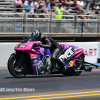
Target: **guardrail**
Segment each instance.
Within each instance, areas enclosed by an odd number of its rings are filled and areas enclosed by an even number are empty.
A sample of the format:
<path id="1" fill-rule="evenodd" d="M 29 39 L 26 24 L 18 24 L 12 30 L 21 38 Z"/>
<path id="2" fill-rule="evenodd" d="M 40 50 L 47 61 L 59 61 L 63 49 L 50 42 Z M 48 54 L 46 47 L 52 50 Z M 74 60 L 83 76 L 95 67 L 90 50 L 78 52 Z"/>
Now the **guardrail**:
<path id="1" fill-rule="evenodd" d="M 30 35 L 32 31 L 37 30 L 35 29 L 40 29 L 43 33 L 52 36 L 65 37 L 72 36 L 76 35 L 77 37 L 84 36 L 91 36 L 95 37 L 100 35 L 100 15 L 75 15 L 77 16 L 71 15 L 57 15 L 58 16 L 62 16 L 62 19 L 56 19 L 56 15 L 56 14 L 38 14 L 34 14 L 12 13 L 0 13 L 0 37 L 8 36 L 19 36 L 24 37 Z M 89 17 L 86 19 L 79 19 L 82 17 Z M 5 15 L 9 16 L 11 17 L 4 17 Z"/>

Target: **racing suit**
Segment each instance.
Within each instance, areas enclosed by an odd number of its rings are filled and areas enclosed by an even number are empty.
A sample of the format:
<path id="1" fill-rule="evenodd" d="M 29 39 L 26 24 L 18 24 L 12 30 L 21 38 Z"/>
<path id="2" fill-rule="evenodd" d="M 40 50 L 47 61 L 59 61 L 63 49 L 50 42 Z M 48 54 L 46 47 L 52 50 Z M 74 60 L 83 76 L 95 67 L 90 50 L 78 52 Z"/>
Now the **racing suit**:
<path id="1" fill-rule="evenodd" d="M 42 42 L 42 44 L 38 44 L 38 46 L 45 48 L 49 48 L 51 52 L 52 56 L 51 54 L 51 60 L 55 62 L 60 66 L 62 67 L 60 68 L 64 67 L 64 63 L 57 57 L 60 56 L 60 55 L 63 50 L 57 42 L 53 39 L 49 37 L 42 37 L 40 41 Z"/>

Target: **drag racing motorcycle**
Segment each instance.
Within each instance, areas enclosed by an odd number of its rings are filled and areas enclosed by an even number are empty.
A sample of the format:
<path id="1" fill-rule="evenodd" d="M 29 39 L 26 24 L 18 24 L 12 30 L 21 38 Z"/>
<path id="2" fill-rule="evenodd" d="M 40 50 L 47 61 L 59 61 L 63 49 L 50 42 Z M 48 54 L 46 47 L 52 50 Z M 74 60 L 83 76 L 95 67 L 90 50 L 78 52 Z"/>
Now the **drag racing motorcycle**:
<path id="1" fill-rule="evenodd" d="M 76 75 L 80 75 L 83 69 L 84 71 L 85 69 L 83 64 L 84 62 L 84 53 L 83 51 L 84 49 L 76 47 L 76 46 L 65 44 L 59 44 L 63 50 L 62 54 L 58 56 L 61 61 L 65 62 L 66 71 L 62 71 L 61 66 L 58 66 L 58 64 L 52 61 L 51 60 L 51 53 L 49 49 L 40 47 L 34 47 L 34 43 L 42 43 L 39 40 L 31 35 L 31 36 L 27 38 L 20 43 L 16 45 L 15 49 L 15 53 L 11 54 L 8 61 L 8 69 L 11 75 L 15 77 L 20 78 L 25 77 L 27 75 L 41 75 L 54 74 L 58 74 L 62 73 L 65 76 L 69 75 L 71 76 Z M 90 67 L 89 70 L 91 70 Z"/>

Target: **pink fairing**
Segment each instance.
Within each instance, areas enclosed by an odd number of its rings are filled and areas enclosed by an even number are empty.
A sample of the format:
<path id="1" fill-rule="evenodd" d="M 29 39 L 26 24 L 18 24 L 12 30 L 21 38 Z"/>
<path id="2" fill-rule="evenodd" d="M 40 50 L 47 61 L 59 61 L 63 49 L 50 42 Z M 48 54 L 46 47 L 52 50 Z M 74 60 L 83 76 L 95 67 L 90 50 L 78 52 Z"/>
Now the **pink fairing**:
<path id="1" fill-rule="evenodd" d="M 62 47 L 65 51 L 67 47 L 68 49 L 70 46 L 74 48 L 74 52 L 75 52 L 74 56 L 68 61 L 66 62 L 66 66 L 69 66 L 69 62 L 68 64 L 69 61 L 73 61 L 73 65 L 75 65 L 75 62 L 78 57 L 83 54 L 84 50 L 83 48 L 79 48 L 75 46 L 67 44 L 60 44 L 61 48 Z"/>
<path id="2" fill-rule="evenodd" d="M 44 53 L 42 53 L 44 50 L 44 48 L 41 48 L 39 51 L 37 47 L 37 50 L 35 49 L 36 50 L 32 49 L 34 43 L 40 43 L 41 45 L 41 42 L 39 41 L 34 41 L 34 42 L 20 43 L 17 45 L 27 45 L 27 46 L 23 48 L 15 47 L 15 51 L 20 51 L 30 54 L 30 60 L 32 60 L 32 56 L 34 58 L 33 56 L 36 56 L 37 54 L 41 54 L 45 56 Z M 65 50 L 69 47 L 71 46 L 71 48 L 72 46 L 75 53 L 74 55 L 70 60 L 66 62 L 66 66 L 69 66 L 69 61 L 73 61 L 74 62 L 73 65 L 75 65 L 75 62 L 77 58 L 78 57 L 83 53 L 84 49 L 76 47 L 77 46 L 74 46 L 66 44 L 60 44 L 61 47 Z M 37 68 L 33 67 L 31 68 L 34 70 Z M 31 66 L 33 66 L 32 64 Z M 49 55 L 49 52 L 48 53 Z M 50 54 L 51 56 L 51 53 Z M 37 58 L 38 58 L 38 57 L 37 56 Z M 33 62 L 34 61 L 32 61 L 32 62 Z"/>
<path id="3" fill-rule="evenodd" d="M 28 45 L 26 47 L 22 48 L 16 48 L 15 46 L 15 51 L 22 51 L 30 54 L 33 53 L 37 53 L 38 54 L 40 52 L 32 50 L 32 47 L 34 43 L 40 43 L 41 45 L 41 42 L 39 41 L 35 41 L 37 42 L 32 42 L 24 43 L 20 43 L 17 45 Z"/>

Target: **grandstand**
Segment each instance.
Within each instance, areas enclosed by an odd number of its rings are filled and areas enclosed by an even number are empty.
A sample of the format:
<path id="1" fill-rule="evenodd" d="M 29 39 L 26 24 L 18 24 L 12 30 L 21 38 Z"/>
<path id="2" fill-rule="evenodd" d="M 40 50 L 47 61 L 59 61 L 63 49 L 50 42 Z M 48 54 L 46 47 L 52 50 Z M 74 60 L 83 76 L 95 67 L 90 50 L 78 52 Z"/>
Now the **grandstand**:
<path id="1" fill-rule="evenodd" d="M 4 13 L 2 12 L 7 13 L 5 12 L 9 13 L 13 13 L 14 11 L 13 7 L 14 9 L 14 1 L 16 0 L 0 0 L 0 12 Z M 96 0 L 97 5 L 100 1 L 100 0 Z M 90 2 L 91 4 L 93 0 L 90 0 Z M 75 10 L 74 9 L 73 6 L 71 9 Z M 85 2 L 86 2 L 86 0 L 82 0 Z M 74 11 L 69 11 L 72 12 L 76 12 Z"/>
<path id="2" fill-rule="evenodd" d="M 15 12 L 14 5 L 14 1 L 16 0 L 0 0 L 0 13 L 14 13 Z M 74 7 L 71 7 L 69 8 L 73 10 L 70 10 L 69 13 L 71 15 L 73 15 L 78 11 L 73 9 L 75 9 Z M 100 0 L 96 0 L 96 4 L 98 4 L 100 1 Z M 85 2 L 86 2 L 86 0 L 82 0 Z M 93 0 L 90 0 L 91 3 Z"/>
<path id="3" fill-rule="evenodd" d="M 0 0 L 0 13 L 14 13 L 15 12 L 14 5 L 14 1 L 16 0 Z M 71 12 L 70 10 L 70 14 L 75 14 L 76 12 L 76 10 L 74 10 L 76 8 L 72 7 L 70 8 L 73 9 Z"/>
<path id="4" fill-rule="evenodd" d="M 18 14 L 15 12 L 14 7 L 14 1 L 16 0 L 0 0 L 0 41 L 20 41 L 29 36 L 32 31 L 38 28 L 39 29 L 45 34 L 55 38 L 57 40 L 63 40 L 73 41 L 90 41 L 90 40 L 94 41 L 99 40 L 100 27 L 99 22 L 100 22 L 100 18 L 99 14 L 98 16 L 93 15 L 93 17 L 91 16 L 89 17 L 92 18 L 88 21 L 90 21 L 90 27 L 85 26 L 84 22 L 82 21 L 80 21 L 80 22 L 77 20 L 78 16 L 75 20 L 74 18 L 74 14 L 78 11 L 73 9 L 75 8 L 73 7 L 72 6 L 69 15 L 65 15 L 62 20 L 56 20 L 54 16 L 55 16 L 54 14 L 52 18 L 52 16 L 47 14 L 48 17 L 43 19 L 39 18 L 35 18 L 29 17 L 32 15 L 30 14 L 25 14 L 27 15 L 21 14 L 21 17 L 17 16 Z M 34 13 L 39 16 L 41 15 L 36 13 Z M 99 1 L 100 0 L 97 0 L 97 5 Z M 86 30 L 84 33 L 84 29 Z M 57 24 L 61 23 L 60 24 L 60 25 Z M 83 0 L 85 1 L 87 0 Z M 77 23 L 78 21 L 79 23 Z M 89 40 L 88 39 L 89 36 Z M 48 21 L 49 20 L 51 21 Z M 92 22 L 93 21 L 95 22 Z M 61 28 L 58 28 L 59 27 Z"/>
<path id="5" fill-rule="evenodd" d="M 13 10 L 14 6 L 14 0 L 0 0 L 0 13 L 13 13 L 14 12 L 14 8 Z"/>

